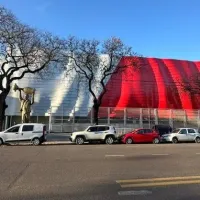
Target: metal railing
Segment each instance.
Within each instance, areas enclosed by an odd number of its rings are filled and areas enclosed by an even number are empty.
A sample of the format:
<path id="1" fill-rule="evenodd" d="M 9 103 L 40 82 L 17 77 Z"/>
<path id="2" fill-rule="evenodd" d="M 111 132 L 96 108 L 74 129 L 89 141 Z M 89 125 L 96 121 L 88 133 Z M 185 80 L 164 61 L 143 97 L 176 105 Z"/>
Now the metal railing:
<path id="1" fill-rule="evenodd" d="M 121 108 L 101 107 L 99 111 L 99 124 L 106 124 L 115 126 L 119 133 L 124 133 L 130 130 L 137 128 L 150 128 L 154 125 L 158 124 L 162 124 L 169 125 L 173 128 L 178 127 L 189 127 L 200 128 L 200 110 L 180 110 L 164 109 L 142 108 Z M 54 132 L 69 132 L 83 130 L 88 126 L 93 124 L 92 108 L 87 108 L 83 111 L 79 110 L 78 108 L 74 109 L 74 112 L 71 112 L 69 117 L 69 112 L 63 108 L 61 113 L 55 113 L 51 112 L 52 108 L 51 107 L 49 114 L 49 129 Z"/>

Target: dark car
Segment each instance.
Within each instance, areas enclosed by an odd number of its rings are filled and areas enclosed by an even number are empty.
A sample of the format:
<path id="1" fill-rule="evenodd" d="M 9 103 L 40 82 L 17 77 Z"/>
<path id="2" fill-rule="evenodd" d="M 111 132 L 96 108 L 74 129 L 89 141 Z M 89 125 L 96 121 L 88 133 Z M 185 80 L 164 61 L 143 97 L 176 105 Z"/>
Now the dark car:
<path id="1" fill-rule="evenodd" d="M 165 134 L 168 134 L 172 132 L 172 127 L 168 125 L 156 125 L 151 128 L 155 131 L 161 136 Z"/>

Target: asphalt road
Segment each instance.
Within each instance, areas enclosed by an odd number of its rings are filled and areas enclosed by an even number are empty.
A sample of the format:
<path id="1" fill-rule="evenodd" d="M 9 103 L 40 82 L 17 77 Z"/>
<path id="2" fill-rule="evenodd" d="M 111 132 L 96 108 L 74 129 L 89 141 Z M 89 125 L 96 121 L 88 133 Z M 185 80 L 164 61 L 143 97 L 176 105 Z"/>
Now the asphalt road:
<path id="1" fill-rule="evenodd" d="M 151 144 L 131 145 L 91 145 L 87 144 L 82 146 L 70 145 L 44 145 L 36 147 L 32 146 L 0 146 L 0 199 L 11 200 L 47 200 L 108 200 L 200 200 L 200 145 L 196 144 L 163 144 L 155 145 Z"/>
<path id="2" fill-rule="evenodd" d="M 69 138 L 71 134 L 69 133 L 51 133 L 47 135 L 47 141 L 69 141 Z"/>

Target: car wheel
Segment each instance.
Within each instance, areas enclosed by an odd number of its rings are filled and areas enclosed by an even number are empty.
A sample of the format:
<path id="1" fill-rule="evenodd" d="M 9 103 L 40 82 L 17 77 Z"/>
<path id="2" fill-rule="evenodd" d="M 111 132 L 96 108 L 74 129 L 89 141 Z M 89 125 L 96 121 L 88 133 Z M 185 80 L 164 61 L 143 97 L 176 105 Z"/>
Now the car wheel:
<path id="1" fill-rule="evenodd" d="M 173 138 L 172 141 L 172 143 L 176 144 L 177 142 L 178 144 L 178 139 L 177 138 Z"/>
<path id="2" fill-rule="evenodd" d="M 40 145 L 40 139 L 39 138 L 35 138 L 32 140 L 32 144 L 36 146 Z"/>
<path id="3" fill-rule="evenodd" d="M 105 143 L 110 145 L 114 143 L 114 140 L 112 136 L 108 136 L 105 140 Z"/>
<path id="4" fill-rule="evenodd" d="M 3 141 L 0 137 L 0 146 L 3 145 Z"/>
<path id="5" fill-rule="evenodd" d="M 158 144 L 160 142 L 158 138 L 154 138 L 153 143 L 154 144 Z"/>
<path id="6" fill-rule="evenodd" d="M 134 141 L 130 138 L 129 137 L 126 141 L 126 144 L 132 144 L 133 142 Z"/>
<path id="7" fill-rule="evenodd" d="M 84 144 L 84 138 L 82 137 L 77 137 L 75 141 L 77 145 L 80 145 Z"/>
<path id="8" fill-rule="evenodd" d="M 196 143 L 200 143 L 200 137 L 196 137 L 195 140 Z"/>

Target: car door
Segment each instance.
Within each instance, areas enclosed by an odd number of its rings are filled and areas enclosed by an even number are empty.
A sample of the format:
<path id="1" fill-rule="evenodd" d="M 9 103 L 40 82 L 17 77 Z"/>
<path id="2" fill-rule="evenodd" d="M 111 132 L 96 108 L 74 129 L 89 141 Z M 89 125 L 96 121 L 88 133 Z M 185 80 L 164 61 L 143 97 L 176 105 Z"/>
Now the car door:
<path id="1" fill-rule="evenodd" d="M 187 129 L 188 133 L 188 141 L 194 141 L 197 133 L 195 129 L 189 128 Z"/>
<path id="2" fill-rule="evenodd" d="M 152 142 L 154 138 L 155 134 L 152 129 L 144 129 L 145 142 Z"/>
<path id="3" fill-rule="evenodd" d="M 109 127 L 107 126 L 99 126 L 97 130 L 97 134 L 96 132 L 97 138 L 98 140 L 102 140 L 105 139 L 106 136 L 109 132 Z"/>
<path id="4" fill-rule="evenodd" d="M 180 129 L 179 133 L 177 135 L 179 141 L 187 141 L 188 140 L 187 129 Z"/>
<path id="5" fill-rule="evenodd" d="M 140 129 L 136 131 L 133 133 L 133 139 L 135 143 L 141 143 L 145 142 L 145 138 L 144 129 Z"/>
<path id="6" fill-rule="evenodd" d="M 86 139 L 89 140 L 97 140 L 97 139 L 99 136 L 97 132 L 98 132 L 97 126 L 93 126 L 89 127 L 86 131 Z"/>
<path id="7" fill-rule="evenodd" d="M 32 139 L 33 132 L 34 126 L 35 125 L 22 125 L 21 131 L 19 133 L 19 140 L 22 141 L 27 141 Z"/>
<path id="8" fill-rule="evenodd" d="M 5 136 L 5 140 L 6 142 L 17 141 L 19 140 L 19 134 L 20 126 L 15 126 L 13 127 L 12 127 L 8 129 L 4 132 Z"/>

